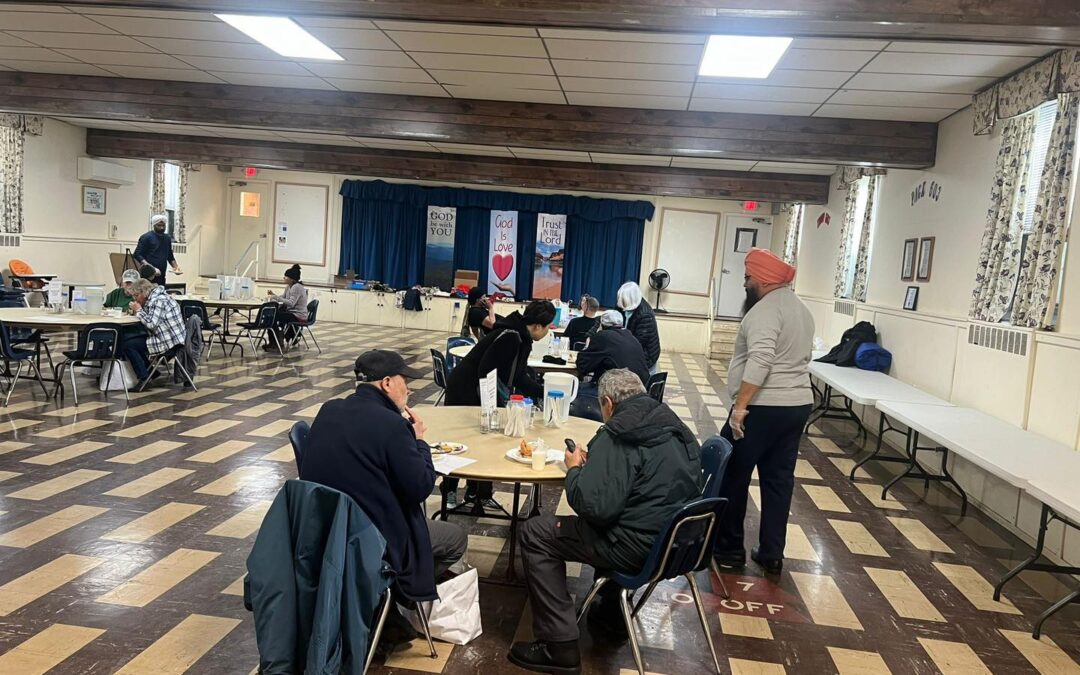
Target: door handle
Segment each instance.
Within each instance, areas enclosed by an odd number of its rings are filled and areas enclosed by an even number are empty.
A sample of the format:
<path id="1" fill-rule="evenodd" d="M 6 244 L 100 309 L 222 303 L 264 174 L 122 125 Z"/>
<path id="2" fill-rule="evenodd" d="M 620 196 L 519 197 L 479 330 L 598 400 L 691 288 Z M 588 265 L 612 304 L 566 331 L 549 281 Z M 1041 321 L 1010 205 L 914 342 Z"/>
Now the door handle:
<path id="1" fill-rule="evenodd" d="M 731 273 L 730 270 L 726 269 L 722 269 L 722 273 L 725 274 L 729 274 Z"/>

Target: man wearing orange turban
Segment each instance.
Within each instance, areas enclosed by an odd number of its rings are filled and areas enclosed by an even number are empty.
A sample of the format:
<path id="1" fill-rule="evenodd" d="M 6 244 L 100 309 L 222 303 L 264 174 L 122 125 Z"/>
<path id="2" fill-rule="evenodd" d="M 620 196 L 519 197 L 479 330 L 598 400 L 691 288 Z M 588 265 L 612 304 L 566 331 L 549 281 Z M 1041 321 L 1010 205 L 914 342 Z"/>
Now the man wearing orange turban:
<path id="1" fill-rule="evenodd" d="M 794 484 L 794 471 L 799 445 L 813 402 L 808 370 L 814 332 L 812 315 L 790 287 L 797 271 L 768 250 L 752 247 L 745 260 L 746 302 L 734 353 L 729 366 L 728 393 L 732 401 L 729 417 L 721 433 L 735 448 L 719 494 L 729 500 L 714 551 L 719 565 L 732 568 L 745 566 L 743 523 L 752 472 L 758 470 L 761 493 L 761 518 L 758 543 L 750 555 L 769 574 L 781 573 L 788 515 Z"/>

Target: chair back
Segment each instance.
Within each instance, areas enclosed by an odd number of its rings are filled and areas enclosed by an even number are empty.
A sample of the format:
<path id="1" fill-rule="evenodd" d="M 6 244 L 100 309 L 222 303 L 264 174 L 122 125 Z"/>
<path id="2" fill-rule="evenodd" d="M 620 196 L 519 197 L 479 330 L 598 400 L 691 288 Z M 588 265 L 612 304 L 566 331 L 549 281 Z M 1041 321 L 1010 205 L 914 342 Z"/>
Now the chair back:
<path id="1" fill-rule="evenodd" d="M 585 340 L 574 340 L 570 342 L 570 351 L 581 351 L 585 349 L 587 343 L 587 339 Z"/>
<path id="2" fill-rule="evenodd" d="M 20 357 L 15 353 L 9 328 L 7 324 L 0 320 L 0 351 L 5 359 L 19 359 Z"/>
<path id="3" fill-rule="evenodd" d="M 316 319 L 319 306 L 319 299 L 312 299 L 307 306 L 308 316 L 306 324 L 309 327 L 314 326 L 316 322 Z"/>
<path id="4" fill-rule="evenodd" d="M 262 304 L 259 309 L 254 323 L 256 329 L 268 329 L 274 326 L 278 304 L 274 302 L 268 302 Z"/>
<path id="5" fill-rule="evenodd" d="M 114 324 L 102 323 L 95 323 L 89 325 L 84 331 L 79 332 L 77 347 L 78 359 L 93 360 L 117 358 L 120 345 L 120 331 Z"/>
<path id="6" fill-rule="evenodd" d="M 300 470 L 303 452 L 310 429 L 309 424 L 305 421 L 297 421 L 292 426 L 289 433 L 289 439 L 293 449 L 296 466 L 298 471 Z"/>
<path id="7" fill-rule="evenodd" d="M 728 440 L 717 434 L 708 439 L 701 447 L 701 463 L 704 482 L 701 497 L 710 498 L 718 497 L 720 489 L 727 466 L 733 453 L 733 447 Z"/>
<path id="8" fill-rule="evenodd" d="M 435 384 L 442 389 L 446 388 L 448 377 L 447 365 L 445 356 L 439 351 L 431 348 L 430 352 L 433 360 L 434 380 Z"/>
<path id="9" fill-rule="evenodd" d="M 196 299 L 185 299 L 179 301 L 183 318 L 185 323 L 192 316 L 199 317 L 202 330 L 212 330 L 208 311 L 204 302 Z"/>
<path id="10" fill-rule="evenodd" d="M 447 369 L 447 373 L 451 372 L 458 364 L 462 359 L 454 355 L 449 350 L 461 346 L 474 346 L 477 342 L 475 338 L 468 336 L 452 336 L 447 339 L 447 350 L 446 355 Z"/>
<path id="11" fill-rule="evenodd" d="M 650 376 L 649 380 L 646 386 L 646 390 L 649 396 L 662 403 L 664 395 L 668 373 L 666 372 L 659 372 Z"/>
<path id="12" fill-rule="evenodd" d="M 634 576 L 617 573 L 612 576 L 613 581 L 625 588 L 635 588 L 658 581 L 678 577 L 699 569 L 708 564 L 708 558 L 712 551 L 720 520 L 727 503 L 725 498 L 707 498 L 693 501 L 676 512 L 656 540 L 640 573 Z"/>

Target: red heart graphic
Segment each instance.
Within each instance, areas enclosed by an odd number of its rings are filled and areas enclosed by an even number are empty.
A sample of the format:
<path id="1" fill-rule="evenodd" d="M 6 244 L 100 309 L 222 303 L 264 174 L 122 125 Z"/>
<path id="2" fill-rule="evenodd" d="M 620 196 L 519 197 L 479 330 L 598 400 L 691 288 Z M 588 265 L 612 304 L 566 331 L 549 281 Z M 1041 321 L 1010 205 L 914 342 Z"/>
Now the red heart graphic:
<path id="1" fill-rule="evenodd" d="M 492 268 L 496 275 L 500 281 L 505 281 L 513 269 L 514 263 L 514 259 L 512 254 L 495 254 L 492 259 Z"/>

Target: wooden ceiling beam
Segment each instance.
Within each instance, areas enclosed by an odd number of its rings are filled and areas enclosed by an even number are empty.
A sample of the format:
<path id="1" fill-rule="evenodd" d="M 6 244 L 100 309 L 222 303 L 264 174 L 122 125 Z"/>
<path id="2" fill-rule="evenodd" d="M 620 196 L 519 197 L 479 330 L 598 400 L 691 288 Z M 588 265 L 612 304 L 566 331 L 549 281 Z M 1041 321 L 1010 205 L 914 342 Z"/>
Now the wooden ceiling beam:
<path id="1" fill-rule="evenodd" d="M 918 168 L 934 165 L 937 125 L 930 123 L 558 105 L 164 81 L 12 72 L 0 72 L 0 111 L 138 122 L 157 122 L 309 132 L 400 140 L 607 153 Z"/>
<path id="2" fill-rule="evenodd" d="M 86 150 L 89 155 L 109 158 L 162 159 L 194 163 L 324 172 L 384 178 L 571 191 L 744 200 L 751 199 L 772 202 L 801 202 L 819 204 L 828 202 L 829 176 L 696 170 L 661 167 L 611 165 L 365 149 L 361 148 L 123 132 L 87 129 Z"/>
<path id="3" fill-rule="evenodd" d="M 74 0 L 63 4 L 72 5 L 271 14 L 331 16 L 345 18 L 386 19 L 477 24 L 535 26 L 615 30 L 789 35 L 795 37 L 855 37 L 927 40 L 992 41 L 1015 43 L 1080 45 L 1080 4 L 1073 0 L 905 0 L 899 3 L 882 0 L 681 0 L 672 3 L 653 0 L 514 0 L 326 0 Z"/>

